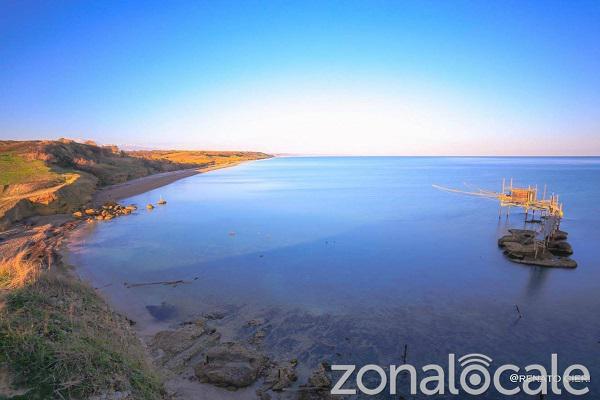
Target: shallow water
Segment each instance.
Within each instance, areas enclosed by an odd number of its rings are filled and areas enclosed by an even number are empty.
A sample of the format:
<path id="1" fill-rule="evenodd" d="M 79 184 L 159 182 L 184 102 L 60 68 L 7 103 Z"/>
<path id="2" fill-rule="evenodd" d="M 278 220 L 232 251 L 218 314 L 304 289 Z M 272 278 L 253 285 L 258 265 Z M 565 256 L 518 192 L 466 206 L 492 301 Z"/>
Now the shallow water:
<path id="1" fill-rule="evenodd" d="M 243 338 L 254 333 L 245 323 L 254 318 L 266 319 L 264 348 L 277 357 L 297 357 L 306 370 L 323 360 L 338 363 L 400 364 L 407 344 L 407 361 L 418 366 L 430 363 L 446 363 L 448 354 L 485 353 L 498 365 L 509 362 L 522 366 L 535 362 L 550 367 L 550 353 L 558 353 L 561 367 L 578 362 L 591 369 L 593 394 L 600 392 L 596 373 L 600 372 L 600 246 L 600 158 L 363 158 L 303 157 L 263 160 L 191 177 L 124 201 L 142 206 L 134 215 L 87 227 L 82 241 L 71 244 L 69 260 L 122 311 L 136 319 L 141 332 L 148 334 L 169 325 L 210 312 L 223 312 L 225 319 L 213 321 L 230 338 Z M 500 190 L 502 177 L 514 177 L 516 184 L 548 185 L 566 204 L 562 229 L 567 231 L 579 266 L 574 270 L 547 269 L 510 263 L 496 246 L 496 239 L 510 226 L 523 228 L 524 215 L 513 210 L 509 219 L 499 219 L 497 202 L 435 190 L 432 184 Z M 157 285 L 128 288 L 123 284 L 180 279 L 188 282 L 174 287 Z M 169 203 L 147 212 L 145 203 L 156 202 L 161 195 Z M 517 318 L 516 303 L 524 317 Z M 169 312 L 156 312 L 167 304 Z"/>

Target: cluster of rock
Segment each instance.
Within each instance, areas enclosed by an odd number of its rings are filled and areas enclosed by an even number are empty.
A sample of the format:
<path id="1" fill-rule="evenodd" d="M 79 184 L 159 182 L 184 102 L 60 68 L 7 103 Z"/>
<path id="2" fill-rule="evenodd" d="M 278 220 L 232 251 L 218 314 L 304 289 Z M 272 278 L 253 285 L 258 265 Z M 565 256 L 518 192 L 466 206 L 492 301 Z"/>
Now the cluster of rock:
<path id="1" fill-rule="evenodd" d="M 498 240 L 499 247 L 503 249 L 505 254 L 509 260 L 519 263 L 549 267 L 570 268 L 575 268 L 578 264 L 569 257 L 573 252 L 571 245 L 566 241 L 568 233 L 558 230 L 551 236 L 542 241 L 536 239 L 536 232 L 532 230 L 510 229 L 509 234 L 502 237 Z"/>
<path id="2" fill-rule="evenodd" d="M 163 199 L 161 197 L 157 203 L 159 205 L 165 205 L 168 203 Z M 152 203 L 148 203 L 146 206 L 147 209 L 150 210 L 154 209 L 155 207 Z"/>
<path id="3" fill-rule="evenodd" d="M 222 342 L 220 333 L 207 325 L 207 319 L 200 319 L 185 323 L 172 330 L 161 331 L 154 336 L 149 346 L 157 363 L 171 374 L 204 383 L 210 384 L 230 390 L 235 390 L 252 386 L 256 387 L 256 396 L 262 400 L 271 399 L 274 392 L 279 393 L 278 398 L 285 392 L 285 398 L 306 400 L 313 399 L 329 399 L 332 382 L 327 364 L 321 364 L 304 385 L 296 385 L 298 378 L 296 371 L 298 363 L 296 359 L 281 361 L 274 361 L 261 351 L 255 336 L 248 341 L 230 342 Z M 288 390 L 294 386 L 294 390 Z"/>
<path id="4" fill-rule="evenodd" d="M 116 217 L 124 215 L 129 215 L 138 208 L 134 205 L 130 205 L 124 206 L 119 204 L 115 202 L 107 202 L 99 208 L 87 208 L 79 211 L 75 211 L 73 214 L 74 217 L 80 219 L 84 219 L 88 222 L 92 222 L 94 220 L 110 220 Z"/>

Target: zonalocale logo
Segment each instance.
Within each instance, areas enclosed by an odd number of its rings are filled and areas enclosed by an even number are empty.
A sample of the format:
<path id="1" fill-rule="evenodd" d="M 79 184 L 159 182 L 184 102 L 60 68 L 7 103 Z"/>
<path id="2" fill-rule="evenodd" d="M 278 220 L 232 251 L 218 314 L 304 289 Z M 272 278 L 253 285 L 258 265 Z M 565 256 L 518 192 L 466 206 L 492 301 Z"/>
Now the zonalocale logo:
<path id="1" fill-rule="evenodd" d="M 422 367 L 423 376 L 419 377 L 416 369 L 412 364 L 390 365 L 388 373 L 381 366 L 370 364 L 362 366 L 355 374 L 356 388 L 343 388 L 356 371 L 356 365 L 331 365 L 332 371 L 345 371 L 331 390 L 332 395 L 357 395 L 357 389 L 364 394 L 375 395 L 382 393 L 387 388 L 388 393 L 392 395 L 398 394 L 397 382 L 399 374 L 407 374 L 409 378 L 410 394 L 441 395 L 445 394 L 458 395 L 462 394 L 477 395 L 484 394 L 492 385 L 500 394 L 509 396 L 524 393 L 530 395 L 562 394 L 563 390 L 573 395 L 585 395 L 590 391 L 586 384 L 590 379 L 590 371 L 581 364 L 570 365 L 560 373 L 559 368 L 558 355 L 553 353 L 550 358 L 550 372 L 542 364 L 531 364 L 522 368 L 513 364 L 503 364 L 491 371 L 492 359 L 486 355 L 477 353 L 468 354 L 456 359 L 455 353 L 448 356 L 448 365 L 443 367 L 437 364 L 429 364 Z M 364 382 L 364 378 L 367 373 L 379 375 L 379 384 L 375 387 L 367 387 Z M 457 367 L 461 370 L 457 377 Z"/>

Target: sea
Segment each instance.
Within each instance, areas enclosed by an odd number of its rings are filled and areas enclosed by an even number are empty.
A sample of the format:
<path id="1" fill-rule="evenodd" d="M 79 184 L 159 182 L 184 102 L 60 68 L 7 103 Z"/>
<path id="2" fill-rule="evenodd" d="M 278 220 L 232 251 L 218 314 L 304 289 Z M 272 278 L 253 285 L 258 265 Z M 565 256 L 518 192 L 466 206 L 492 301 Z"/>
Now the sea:
<path id="1" fill-rule="evenodd" d="M 427 364 L 440 364 L 446 371 L 450 353 L 457 359 L 473 353 L 487 356 L 491 374 L 499 365 L 512 364 L 522 369 L 529 364 L 540 364 L 550 371 L 552 354 L 557 354 L 559 373 L 572 364 L 581 364 L 591 371 L 590 393 L 576 398 L 600 398 L 600 157 L 274 157 L 190 177 L 122 201 L 140 206 L 133 215 L 86 225 L 78 239 L 69 244 L 68 259 L 79 275 L 92 284 L 116 309 L 136 321 L 139 333 L 146 336 L 207 315 L 226 340 L 245 340 L 255 332 L 250 329 L 259 322 L 265 334 L 261 347 L 274 359 L 298 359 L 301 380 L 320 363 L 364 365 L 375 364 L 384 367 L 409 363 L 418 369 Z M 526 223 L 524 211 L 512 208 L 508 217 L 496 200 L 436 189 L 433 184 L 466 192 L 501 191 L 503 178 L 517 187 L 538 186 L 539 195 L 556 193 L 565 206 L 561 229 L 567 232 L 578 266 L 574 269 L 556 269 L 511 263 L 496 243 L 510 228 L 536 228 L 536 224 Z M 156 203 L 162 197 L 168 204 L 146 211 L 145 204 Z M 401 382 L 399 392 L 412 399 L 407 384 Z M 483 398 L 504 398 L 491 389 Z M 153 284 L 167 281 L 183 281 L 173 285 Z M 566 394 L 546 398 L 571 398 Z"/>

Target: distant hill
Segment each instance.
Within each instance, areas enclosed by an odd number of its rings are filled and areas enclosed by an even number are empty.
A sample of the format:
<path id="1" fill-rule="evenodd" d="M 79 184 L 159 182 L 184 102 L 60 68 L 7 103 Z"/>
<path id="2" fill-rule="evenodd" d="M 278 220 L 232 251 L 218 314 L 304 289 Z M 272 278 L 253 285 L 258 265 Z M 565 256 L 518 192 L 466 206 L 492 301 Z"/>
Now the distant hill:
<path id="1" fill-rule="evenodd" d="M 259 152 L 225 151 L 192 151 L 170 150 L 152 150 L 150 151 L 131 151 L 126 153 L 131 156 L 148 160 L 161 161 L 166 161 L 179 164 L 198 165 L 206 166 L 217 165 L 224 162 L 231 163 L 268 158 L 273 156 Z"/>
<path id="2" fill-rule="evenodd" d="M 94 192 L 98 188 L 157 173 L 193 168 L 208 168 L 234 164 L 245 161 L 272 157 L 264 153 L 254 152 L 194 151 L 139 151 L 125 152 L 120 150 L 115 146 L 99 146 L 92 142 L 80 143 L 65 138 L 54 141 L 0 141 L 0 229 L 6 229 L 12 222 L 37 214 L 44 215 L 71 211 L 89 203 Z"/>

